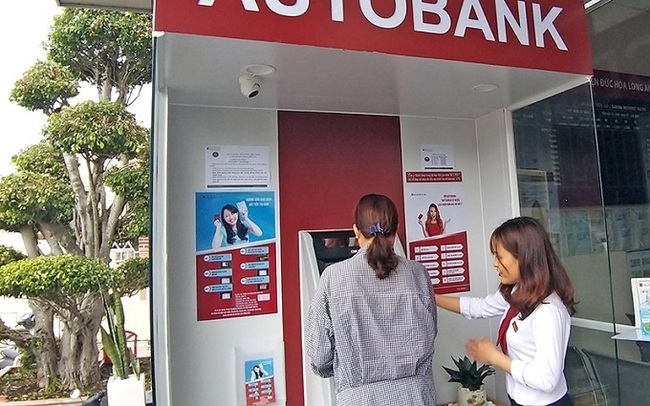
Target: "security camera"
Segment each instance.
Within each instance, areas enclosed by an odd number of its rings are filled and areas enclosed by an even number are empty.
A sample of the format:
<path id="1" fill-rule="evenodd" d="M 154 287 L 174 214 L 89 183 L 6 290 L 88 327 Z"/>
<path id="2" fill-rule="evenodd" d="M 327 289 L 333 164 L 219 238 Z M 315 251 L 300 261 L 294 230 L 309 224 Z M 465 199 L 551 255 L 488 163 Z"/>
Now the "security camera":
<path id="1" fill-rule="evenodd" d="M 241 75 L 239 79 L 241 93 L 248 98 L 252 98 L 256 97 L 259 93 L 261 89 L 262 77 L 251 75 Z"/>

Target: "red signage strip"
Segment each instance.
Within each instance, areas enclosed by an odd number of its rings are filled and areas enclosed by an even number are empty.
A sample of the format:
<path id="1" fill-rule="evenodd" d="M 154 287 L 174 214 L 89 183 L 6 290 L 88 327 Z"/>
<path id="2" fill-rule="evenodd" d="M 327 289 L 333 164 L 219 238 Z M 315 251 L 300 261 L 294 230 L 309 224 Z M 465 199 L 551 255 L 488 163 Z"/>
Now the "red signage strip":
<path id="1" fill-rule="evenodd" d="M 203 35 L 293 44 L 470 62 L 591 75 L 592 69 L 586 15 L 582 1 L 572 0 L 541 0 L 533 1 L 511 0 L 317 0 L 156 0 L 154 10 L 155 31 Z"/>

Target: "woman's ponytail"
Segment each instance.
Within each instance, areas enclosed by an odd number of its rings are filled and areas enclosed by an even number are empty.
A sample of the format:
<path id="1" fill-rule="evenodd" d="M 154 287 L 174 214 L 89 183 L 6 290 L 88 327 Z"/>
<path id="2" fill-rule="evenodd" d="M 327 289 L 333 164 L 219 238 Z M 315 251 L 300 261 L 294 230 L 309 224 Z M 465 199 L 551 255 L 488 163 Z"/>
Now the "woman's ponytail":
<path id="1" fill-rule="evenodd" d="M 367 250 L 366 254 L 368 263 L 375 272 L 378 279 L 383 279 L 387 277 L 396 269 L 398 262 L 397 256 L 393 249 L 393 245 L 399 220 L 397 210 L 395 204 L 387 197 L 383 195 L 373 194 L 369 194 L 361 198 L 357 206 L 355 216 L 355 223 L 359 231 L 367 238 L 374 238 Z"/>

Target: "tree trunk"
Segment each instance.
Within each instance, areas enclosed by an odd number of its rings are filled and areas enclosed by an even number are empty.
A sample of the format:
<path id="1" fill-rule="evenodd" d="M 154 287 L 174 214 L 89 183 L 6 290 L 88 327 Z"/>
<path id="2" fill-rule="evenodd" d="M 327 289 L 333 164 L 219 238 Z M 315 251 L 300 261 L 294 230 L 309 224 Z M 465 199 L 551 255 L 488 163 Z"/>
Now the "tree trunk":
<path id="1" fill-rule="evenodd" d="M 71 229 L 60 223 L 39 223 L 40 228 L 44 234 L 49 233 L 51 237 L 66 253 L 81 256 L 85 253 L 77 246 L 74 238 L 71 234 Z"/>
<path id="2" fill-rule="evenodd" d="M 60 255 L 64 253 L 60 245 L 58 240 L 52 231 L 44 224 L 42 224 L 38 227 L 41 233 L 44 237 L 48 244 L 50 248 L 50 253 L 53 255 Z"/>
<path id="3" fill-rule="evenodd" d="M 8 340 L 13 342 L 16 346 L 20 348 L 28 348 L 33 338 L 29 336 L 22 332 L 14 330 L 10 328 L 6 325 L 2 319 L 0 319 L 0 340 Z"/>
<path id="4" fill-rule="evenodd" d="M 101 92 L 99 95 L 101 101 L 111 101 L 113 84 L 112 83 L 109 78 L 111 77 L 110 73 L 106 72 L 105 73 L 105 78 L 102 83 Z M 106 69 L 109 70 L 108 66 Z"/>
<path id="5" fill-rule="evenodd" d="M 101 380 L 99 365 L 99 353 L 97 347 L 97 333 L 94 334 L 86 328 L 81 328 L 76 334 L 72 334 L 70 330 L 65 330 L 62 338 L 61 355 L 62 353 L 59 369 L 63 385 L 66 389 L 85 388 Z"/>
<path id="6" fill-rule="evenodd" d="M 75 210 L 78 218 L 80 229 L 80 239 L 83 243 L 84 254 L 88 257 L 95 258 L 94 235 L 94 226 L 92 213 L 93 209 L 89 202 L 90 197 L 85 188 L 79 168 L 79 161 L 75 155 L 71 154 L 64 154 L 64 158 L 70 181 L 71 186 L 76 197 L 76 205 Z"/>
<path id="7" fill-rule="evenodd" d="M 40 255 L 40 250 L 39 250 L 33 228 L 30 226 L 20 226 L 20 233 L 22 237 L 27 256 L 30 258 L 34 258 Z"/>
<path id="8" fill-rule="evenodd" d="M 54 314 L 51 308 L 47 305 L 30 300 L 29 304 L 35 316 L 35 322 L 34 335 L 39 341 L 39 345 L 34 350 L 36 359 L 37 381 L 39 387 L 43 388 L 49 386 L 51 378 L 58 376 L 58 370 L 57 365 L 59 360 L 58 355 L 58 348 L 55 337 L 54 330 Z"/>
<path id="9" fill-rule="evenodd" d="M 85 299 L 83 305 L 78 314 L 84 318 L 75 317 L 66 321 L 66 327 L 62 336 L 61 347 L 61 357 L 59 365 L 59 371 L 64 387 L 70 389 L 87 387 L 97 382 L 101 379 L 99 367 L 99 353 L 97 343 L 99 328 L 103 315 L 103 307 L 97 294 Z"/>
<path id="10" fill-rule="evenodd" d="M 61 354 L 59 362 L 59 375 L 62 381 L 62 385 L 67 389 L 71 390 L 78 387 L 78 382 L 76 364 L 76 337 L 72 334 L 70 326 L 66 325 L 63 331 L 60 344 Z"/>
<path id="11" fill-rule="evenodd" d="M 83 327 L 80 331 L 81 337 L 79 341 L 82 345 L 79 359 L 82 384 L 86 385 L 95 382 L 101 378 L 99 368 L 99 352 L 97 343 L 97 339 L 101 322 L 104 316 L 104 310 L 101 298 L 97 293 L 86 297 L 82 302 L 81 310 L 85 317 Z"/>
<path id="12" fill-rule="evenodd" d="M 81 386 L 86 387 L 91 384 L 101 380 L 101 376 L 99 366 L 99 353 L 97 343 L 97 338 L 98 328 L 94 332 L 90 329 L 86 328 L 82 330 L 81 335 L 78 341 L 81 345 L 79 353 L 79 362 Z"/>

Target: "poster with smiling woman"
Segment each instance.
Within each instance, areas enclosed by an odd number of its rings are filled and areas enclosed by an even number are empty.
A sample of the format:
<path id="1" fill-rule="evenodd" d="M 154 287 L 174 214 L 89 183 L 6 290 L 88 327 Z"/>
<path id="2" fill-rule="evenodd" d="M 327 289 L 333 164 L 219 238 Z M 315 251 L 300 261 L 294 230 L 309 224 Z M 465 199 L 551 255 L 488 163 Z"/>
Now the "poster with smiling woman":
<path id="1" fill-rule="evenodd" d="M 196 244 L 197 312 L 198 320 L 207 320 L 250 316 L 277 312 L 276 249 L 276 209 L 274 191 L 224 191 L 222 192 L 197 192 L 195 214 Z"/>
<path id="2" fill-rule="evenodd" d="M 196 252 L 207 251 L 216 251 L 238 245 L 244 245 L 262 241 L 275 239 L 275 204 L 274 191 L 262 191 L 258 192 L 196 192 Z"/>

